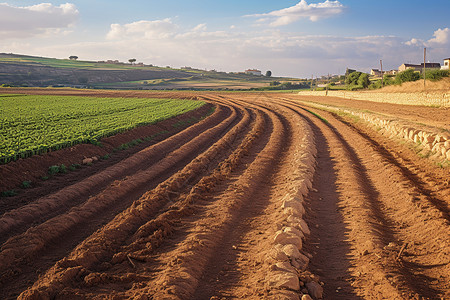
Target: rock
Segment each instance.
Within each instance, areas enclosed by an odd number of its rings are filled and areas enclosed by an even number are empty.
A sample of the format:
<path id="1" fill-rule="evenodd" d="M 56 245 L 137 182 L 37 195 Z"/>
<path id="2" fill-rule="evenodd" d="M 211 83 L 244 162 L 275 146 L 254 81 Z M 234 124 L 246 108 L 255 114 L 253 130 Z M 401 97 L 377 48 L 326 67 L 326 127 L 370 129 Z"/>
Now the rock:
<path id="1" fill-rule="evenodd" d="M 276 292 L 276 296 L 273 298 L 270 299 L 288 300 L 300 300 L 300 297 L 298 293 L 293 291 L 283 290 Z"/>
<path id="2" fill-rule="evenodd" d="M 304 261 L 300 259 L 292 259 L 291 262 L 292 266 L 301 271 L 305 271 L 308 265 L 309 261 L 309 259 L 306 261 Z"/>
<path id="3" fill-rule="evenodd" d="M 306 287 L 308 290 L 309 295 L 316 299 L 322 299 L 323 295 L 323 289 L 321 285 L 314 281 L 312 281 L 307 283 L 306 282 Z"/>
<path id="4" fill-rule="evenodd" d="M 300 237 L 300 238 L 304 238 L 304 236 L 303 232 L 298 229 L 294 227 L 285 227 L 283 231 L 287 233 L 291 233 Z"/>
<path id="5" fill-rule="evenodd" d="M 295 208 L 291 207 L 288 207 L 283 209 L 283 214 L 287 216 L 295 216 L 301 218 L 303 215 L 303 213 Z"/>
<path id="6" fill-rule="evenodd" d="M 311 298 L 312 297 L 307 294 L 306 294 L 302 296 L 301 300 L 314 300 Z"/>
<path id="7" fill-rule="evenodd" d="M 283 245 L 279 244 L 278 244 L 276 245 L 275 245 L 269 253 L 269 254 L 274 260 L 279 261 L 287 261 L 289 260 L 288 256 L 284 253 L 283 249 Z"/>
<path id="8" fill-rule="evenodd" d="M 85 165 L 93 163 L 93 159 L 91 158 L 85 158 L 84 160 L 83 158 L 82 164 Z"/>
<path id="9" fill-rule="evenodd" d="M 302 271 L 305 271 L 308 266 L 309 262 L 309 258 L 304 255 L 300 253 L 300 257 L 298 257 L 292 260 L 292 265 L 298 269 Z"/>
<path id="10" fill-rule="evenodd" d="M 290 244 L 283 246 L 283 252 L 291 259 L 296 259 L 301 257 L 301 255 L 298 249 L 298 248 L 291 244 Z"/>
<path id="11" fill-rule="evenodd" d="M 276 268 L 276 270 L 283 271 L 295 274 L 297 274 L 296 271 L 289 262 L 279 262 L 275 264 Z"/>
<path id="12" fill-rule="evenodd" d="M 293 290 L 299 290 L 300 288 L 299 280 L 297 276 L 297 275 L 287 272 L 280 271 L 276 272 L 272 272 L 268 274 L 268 283 L 269 287 L 276 288 L 283 288 Z"/>
<path id="13" fill-rule="evenodd" d="M 310 235 L 310 231 L 306 222 L 302 219 L 300 219 L 299 224 L 301 231 L 306 235 Z"/>
<path id="14" fill-rule="evenodd" d="M 283 209 L 290 208 L 288 207 L 292 208 L 300 214 L 303 215 L 305 212 L 305 210 L 302 204 L 301 203 L 302 199 L 299 197 L 297 196 L 293 198 L 288 200 L 284 200 L 282 206 Z"/>
<path id="15" fill-rule="evenodd" d="M 279 244 L 285 245 L 289 244 L 293 244 L 295 246 L 299 249 L 303 248 L 302 247 L 302 239 L 299 237 L 293 234 L 284 232 L 282 231 L 278 231 L 274 238 L 274 243 Z"/>

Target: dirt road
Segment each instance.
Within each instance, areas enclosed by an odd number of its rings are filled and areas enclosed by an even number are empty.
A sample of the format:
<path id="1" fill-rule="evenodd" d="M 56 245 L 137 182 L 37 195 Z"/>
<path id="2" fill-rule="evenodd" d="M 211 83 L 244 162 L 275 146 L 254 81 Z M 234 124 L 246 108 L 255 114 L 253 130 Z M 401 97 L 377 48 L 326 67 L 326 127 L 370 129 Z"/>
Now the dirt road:
<path id="1" fill-rule="evenodd" d="M 204 93 L 187 95 L 210 102 L 217 107 L 214 113 L 204 120 L 94 174 L 86 174 L 66 186 L 9 210 L 0 217 L 0 299 L 219 299 L 303 299 L 316 299 L 448 299 L 450 295 L 450 171 L 435 166 L 404 146 L 394 142 L 363 125 L 308 106 L 295 95 L 267 94 L 226 94 Z M 408 107 L 400 113 L 407 116 Z"/>

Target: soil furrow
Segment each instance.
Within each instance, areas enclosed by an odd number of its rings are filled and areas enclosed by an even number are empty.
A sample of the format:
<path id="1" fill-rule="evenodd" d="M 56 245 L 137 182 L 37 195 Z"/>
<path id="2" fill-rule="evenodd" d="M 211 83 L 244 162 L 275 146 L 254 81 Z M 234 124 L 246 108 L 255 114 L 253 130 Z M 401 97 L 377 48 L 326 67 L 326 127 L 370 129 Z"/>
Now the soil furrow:
<path id="1" fill-rule="evenodd" d="M 241 125 L 234 128 L 235 133 L 230 134 L 208 150 L 205 154 L 198 157 L 182 171 L 172 177 L 170 181 L 155 189 L 138 201 L 129 209 L 120 215 L 102 230 L 101 235 L 97 234 L 87 240 L 76 249 L 70 256 L 75 257 L 68 266 L 81 264 L 83 269 L 92 267 L 100 259 L 105 259 L 105 255 L 110 257 L 108 253 L 117 249 L 117 244 L 128 236 L 123 234 L 134 232 L 140 225 L 136 225 L 144 220 L 154 218 L 150 216 L 155 213 L 169 201 L 167 198 L 167 191 L 178 192 L 177 189 L 185 187 L 193 176 L 200 178 L 206 170 L 204 165 L 215 160 L 221 152 L 230 146 L 228 140 L 234 140 L 237 133 L 246 127 L 246 121 Z M 63 276 L 70 276 L 70 270 L 65 270 L 66 263 L 63 261 L 58 265 L 57 263 L 57 269 L 64 269 L 57 272 L 62 272 Z M 114 234 L 114 242 L 107 245 L 103 245 L 101 236 L 110 236 Z M 120 254 L 112 257 L 113 264 L 120 264 L 122 262 Z M 47 293 L 55 293 L 55 286 L 49 288 Z M 124 232 L 118 235 L 117 229 Z M 97 239 L 101 244 L 96 244 Z M 32 290 L 30 293 L 37 292 Z"/>
<path id="2" fill-rule="evenodd" d="M 61 258 L 61 249 L 65 249 L 64 254 L 81 240 L 85 238 L 91 233 L 133 202 L 133 198 L 137 199 L 142 192 L 138 190 L 136 182 L 147 182 L 153 178 L 159 181 L 170 175 L 166 172 L 171 169 L 174 171 L 187 163 L 208 144 L 220 137 L 220 130 L 226 130 L 231 124 L 238 114 L 234 114 L 216 128 L 207 130 L 200 136 L 203 141 L 198 144 L 197 139 L 194 139 L 172 153 L 145 172 L 141 172 L 108 188 L 100 194 L 91 198 L 79 208 L 74 208 L 67 214 L 60 215 L 28 231 L 20 236 L 15 237 L 3 245 L 0 255 L 19 258 L 24 259 L 25 269 L 27 269 L 29 255 L 43 251 L 47 241 L 49 245 L 56 244 L 58 247 L 52 247 L 53 251 L 60 253 L 53 256 L 47 253 L 52 249 L 47 249 L 44 253 L 54 261 Z M 11 274 L 21 273 L 21 266 L 17 265 L 12 269 L 4 269 L 3 278 L 10 278 Z M 121 200 L 119 205 L 111 206 L 111 196 Z M 155 185 L 147 183 L 144 191 Z M 73 233 L 71 228 L 77 224 L 77 228 Z M 4 260 L 2 265 L 7 264 L 11 260 Z M 123 190 L 128 186 L 130 191 Z M 64 241 L 64 247 L 59 241 Z M 88 218 L 95 215 L 95 219 Z M 84 228 L 90 228 L 87 232 Z"/>
<path id="3" fill-rule="evenodd" d="M 27 228 L 32 222 L 35 226 L 38 219 L 41 222 L 65 212 L 71 208 L 103 190 L 109 185 L 116 180 L 120 180 L 142 170 L 143 165 L 148 165 L 147 169 L 183 144 L 207 129 L 219 125 L 215 125 L 217 121 L 224 120 L 226 115 L 226 108 L 223 108 L 205 121 L 195 125 L 185 131 L 167 139 L 160 143 L 143 150 L 129 158 L 101 172 L 65 188 L 53 194 L 40 199 L 30 204 L 6 213 L 0 218 L 0 230 L 1 242 L 6 240 L 9 236 L 22 232 L 19 227 Z M 236 118 L 236 115 L 229 115 L 226 122 L 231 123 L 232 120 Z"/>
<path id="4" fill-rule="evenodd" d="M 448 225 L 443 215 L 428 205 L 416 205 L 420 198 L 424 198 L 419 189 L 404 174 L 396 164 L 391 164 L 388 157 L 384 156 L 370 145 L 370 140 L 333 120 L 332 114 L 312 110 L 324 116 L 337 127 L 328 126 L 340 142 L 341 146 L 331 144 L 331 153 L 339 151 L 333 149 L 340 148 L 347 149 L 352 165 L 347 174 L 340 175 L 345 168 L 342 164 L 343 158 L 334 153 L 340 163 L 337 166 L 338 178 L 338 191 L 342 190 L 343 196 L 356 198 L 349 193 L 350 187 L 339 187 L 346 182 L 356 182 L 356 178 L 339 181 L 340 176 L 344 178 L 351 172 L 356 172 L 357 176 L 371 184 L 367 187 L 360 186 L 358 189 L 368 195 L 368 203 L 351 201 L 343 202 L 347 206 L 351 203 L 362 206 L 372 205 L 368 217 L 372 216 L 373 220 L 368 219 L 359 221 L 369 225 L 366 236 L 372 235 L 372 240 L 363 247 L 365 241 L 354 242 L 354 248 L 359 249 L 360 261 L 373 264 L 372 274 L 366 278 L 358 278 L 353 285 L 362 286 L 373 280 L 377 282 L 379 295 L 388 295 L 387 289 L 389 285 L 394 288 L 391 296 L 400 299 L 406 298 L 423 297 L 431 299 L 444 295 L 446 278 L 443 274 L 448 273 L 445 269 L 449 258 L 443 253 L 448 253 L 448 231 Z M 416 245 L 409 248 L 408 256 L 412 255 L 425 266 L 431 263 L 444 266 L 433 268 L 437 274 L 433 276 L 423 268 L 418 267 L 414 268 L 405 268 L 402 264 L 403 258 L 398 262 L 394 253 L 399 252 L 401 246 L 405 243 Z M 355 213 L 358 209 L 344 209 L 345 222 L 352 224 L 356 221 Z M 372 293 L 366 287 L 363 292 L 367 296 Z M 427 256 L 420 250 L 424 246 L 427 250 Z M 435 252 L 429 249 L 442 249 Z M 434 287 L 439 287 L 444 290 L 440 291 Z M 345 144 L 349 141 L 355 145 Z"/>
<path id="5" fill-rule="evenodd" d="M 211 116 L 153 145 L 105 162 L 105 166 L 93 166 L 99 172 L 82 170 L 80 178 L 64 179 L 55 178 L 56 187 L 35 197 L 24 196 L 28 204 L 5 213 L 0 219 L 0 299 L 247 299 L 445 299 L 450 297 L 450 232 L 449 227 L 450 185 L 448 168 L 438 168 L 397 141 L 381 134 L 360 120 L 324 111 L 301 100 L 298 95 L 273 93 L 194 93 L 121 91 L 116 94 L 127 97 L 145 96 L 197 98 L 217 108 Z M 375 111 L 418 121 L 418 113 L 425 113 L 420 119 L 430 118 L 430 124 L 442 124 L 444 111 L 419 107 L 413 109 L 379 103 L 374 106 Z M 370 102 L 321 98 L 309 98 L 336 105 L 370 110 Z M 60 93 L 90 94 L 95 92 L 56 91 Z M 111 96 L 117 92 L 99 91 L 102 95 Z"/>

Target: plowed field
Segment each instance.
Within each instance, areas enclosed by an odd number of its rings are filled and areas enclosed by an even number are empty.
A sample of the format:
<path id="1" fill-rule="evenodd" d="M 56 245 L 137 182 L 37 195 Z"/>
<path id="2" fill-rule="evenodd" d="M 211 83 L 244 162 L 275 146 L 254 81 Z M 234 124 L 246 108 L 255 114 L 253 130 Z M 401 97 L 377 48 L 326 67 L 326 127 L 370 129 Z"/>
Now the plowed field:
<path id="1" fill-rule="evenodd" d="M 2 202 L 3 214 L 0 218 L 0 299 L 173 299 L 450 299 L 450 172 L 417 155 L 407 147 L 385 137 L 363 124 L 311 107 L 299 100 L 322 101 L 297 95 L 242 93 L 171 93 L 154 95 L 145 91 L 142 96 L 197 98 L 216 106 L 214 113 L 202 121 L 162 139 L 92 172 L 81 172 L 61 185 L 62 179 L 46 191 L 27 190 L 21 197 L 28 200 L 14 205 Z M 415 121 L 419 110 L 433 125 L 440 124 L 448 112 L 435 108 L 398 106 L 398 117 Z M 395 107 L 378 103 L 374 108 L 396 116 Z M 370 110 L 371 104 L 358 101 L 355 107 Z M 119 96 L 138 96 L 140 92 L 119 92 Z M 103 92 L 106 97 L 115 92 Z"/>

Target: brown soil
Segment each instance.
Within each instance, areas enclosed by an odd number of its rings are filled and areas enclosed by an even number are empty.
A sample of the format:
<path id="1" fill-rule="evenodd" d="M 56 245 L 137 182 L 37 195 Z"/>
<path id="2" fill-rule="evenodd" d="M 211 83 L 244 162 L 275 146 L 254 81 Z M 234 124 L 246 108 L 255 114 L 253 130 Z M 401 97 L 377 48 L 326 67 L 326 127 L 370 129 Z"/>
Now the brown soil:
<path id="1" fill-rule="evenodd" d="M 294 97 L 290 96 L 291 99 L 299 99 L 303 101 L 312 102 L 328 105 L 346 108 L 350 108 L 378 113 L 386 116 L 415 123 L 420 125 L 422 124 L 443 129 L 450 130 L 450 124 L 449 120 L 450 116 L 450 107 L 444 107 L 413 106 L 396 104 L 374 102 L 370 101 L 345 99 L 337 97 L 301 96 Z"/>
<path id="2" fill-rule="evenodd" d="M 450 238 L 449 221 L 450 193 L 449 170 L 436 167 L 404 146 L 382 136 L 365 125 L 304 105 L 306 97 L 284 94 L 240 93 L 180 93 L 179 96 L 203 99 L 218 106 L 216 112 L 205 120 L 159 141 L 90 174 L 69 180 L 47 193 L 41 193 L 12 208 L 2 204 L 4 214 L 0 218 L 0 236 L 4 236 L 0 252 L 0 298 L 5 299 L 221 299 L 299 299 L 306 289 L 278 291 L 268 288 L 267 281 L 274 262 L 268 253 L 273 245 L 274 234 L 281 226 L 280 210 L 281 200 L 293 187 L 293 175 L 299 166 L 293 164 L 293 154 L 300 152 L 304 125 L 311 127 L 318 152 L 312 188 L 306 200 L 306 220 L 312 233 L 304 239 L 302 253 L 312 258 L 307 270 L 299 271 L 299 277 L 318 277 L 324 288 L 323 299 L 445 299 L 450 297 Z M 443 122 L 434 108 L 396 106 L 352 100 L 341 105 L 388 114 L 414 121 L 420 111 L 433 122 Z M 117 92 L 121 96 L 136 95 L 149 97 L 147 92 Z M 174 92 L 157 94 L 172 97 L 177 96 Z M 325 98 L 337 106 L 338 100 Z M 94 91 L 111 95 L 115 92 Z"/>

